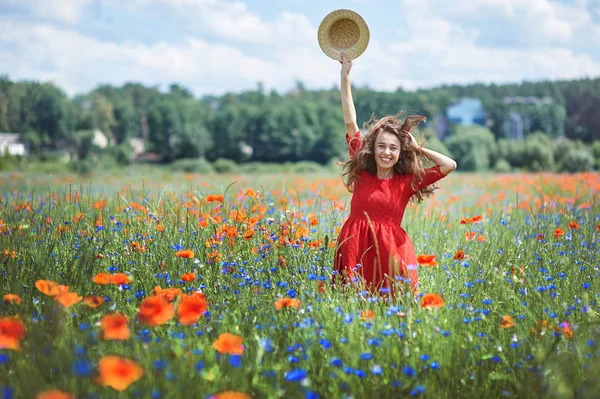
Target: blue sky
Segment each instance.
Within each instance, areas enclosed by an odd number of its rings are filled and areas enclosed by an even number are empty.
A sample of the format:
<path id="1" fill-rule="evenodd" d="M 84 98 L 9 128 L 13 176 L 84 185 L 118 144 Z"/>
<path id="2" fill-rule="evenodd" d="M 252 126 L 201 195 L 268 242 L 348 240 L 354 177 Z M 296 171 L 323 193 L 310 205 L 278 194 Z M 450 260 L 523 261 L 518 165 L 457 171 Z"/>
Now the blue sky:
<path id="1" fill-rule="evenodd" d="M 412 89 L 448 84 L 520 82 L 524 80 L 565 79 L 600 76 L 600 0 L 272 0 L 227 1 L 223 0 L 0 0 L 0 73 L 14 80 L 52 81 L 71 96 L 89 91 L 100 84 L 120 85 L 133 81 L 162 88 L 174 83 L 187 87 L 199 96 L 254 89 L 260 81 L 267 90 L 288 91 L 299 80 L 309 89 L 330 88 L 339 82 L 339 64 L 325 56 L 318 47 L 317 32 L 320 21 L 331 11 L 340 8 L 352 9 L 362 15 L 370 28 L 371 38 L 366 52 L 355 61 L 351 76 L 354 84 L 379 90 Z"/>

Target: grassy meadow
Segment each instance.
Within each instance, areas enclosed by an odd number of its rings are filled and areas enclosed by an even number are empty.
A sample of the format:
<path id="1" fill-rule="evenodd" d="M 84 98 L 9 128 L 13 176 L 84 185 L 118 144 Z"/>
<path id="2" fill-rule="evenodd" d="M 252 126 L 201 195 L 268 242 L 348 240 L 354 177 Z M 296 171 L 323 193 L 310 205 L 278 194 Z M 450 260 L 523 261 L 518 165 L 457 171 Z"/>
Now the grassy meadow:
<path id="1" fill-rule="evenodd" d="M 7 172 L 0 174 L 0 398 L 395 398 L 399 397 L 450 398 L 600 398 L 600 227 L 600 174 L 453 174 L 442 180 L 435 196 L 408 208 L 403 224 L 420 256 L 420 295 L 388 299 L 349 287 L 330 286 L 336 235 L 349 211 L 350 196 L 338 175 L 280 174 L 255 176 L 170 173 L 159 169 L 125 170 L 85 176 Z"/>

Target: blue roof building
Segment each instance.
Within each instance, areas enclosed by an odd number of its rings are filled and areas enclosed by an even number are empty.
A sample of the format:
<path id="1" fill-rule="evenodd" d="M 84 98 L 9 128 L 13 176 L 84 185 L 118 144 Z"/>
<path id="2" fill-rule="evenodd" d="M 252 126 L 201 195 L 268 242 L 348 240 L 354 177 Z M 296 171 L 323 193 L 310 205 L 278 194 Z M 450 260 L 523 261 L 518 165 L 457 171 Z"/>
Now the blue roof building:
<path id="1" fill-rule="evenodd" d="M 485 126 L 487 117 L 484 107 L 479 99 L 465 97 L 458 102 L 448 107 L 446 111 L 446 115 L 451 123 L 463 125 L 471 125 L 476 124 Z"/>

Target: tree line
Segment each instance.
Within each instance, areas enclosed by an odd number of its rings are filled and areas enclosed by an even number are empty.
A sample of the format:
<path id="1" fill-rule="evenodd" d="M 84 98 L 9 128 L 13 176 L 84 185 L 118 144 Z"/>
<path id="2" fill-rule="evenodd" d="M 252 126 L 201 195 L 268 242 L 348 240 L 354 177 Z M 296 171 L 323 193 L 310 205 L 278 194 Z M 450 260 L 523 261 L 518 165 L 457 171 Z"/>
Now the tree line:
<path id="1" fill-rule="evenodd" d="M 18 133 L 27 146 L 32 157 L 42 157 L 49 151 L 66 148 L 77 161 L 94 155 L 93 130 L 99 130 L 108 138 L 109 144 L 105 151 L 122 163 L 130 162 L 133 149 L 130 139 L 135 138 L 143 140 L 147 152 L 155 154 L 158 161 L 168 163 L 183 159 L 230 160 L 237 163 L 253 162 L 274 163 L 310 161 L 323 165 L 345 153 L 343 116 L 337 86 L 327 90 L 307 90 L 300 81 L 288 93 L 266 92 L 260 83 L 252 90 L 218 96 L 208 95 L 197 99 L 187 88 L 174 84 L 165 91 L 135 83 L 128 83 L 120 87 L 102 85 L 87 93 L 70 98 L 58 87 L 51 83 L 30 81 L 12 81 L 6 76 L 0 76 L 0 132 Z M 432 143 L 466 158 L 469 169 L 494 168 L 499 161 L 519 168 L 518 156 L 507 152 L 500 156 L 500 148 L 509 148 L 502 125 L 511 112 L 518 112 L 527 122 L 523 142 L 544 136 L 550 140 L 562 137 L 573 143 L 572 148 L 584 148 L 600 139 L 600 78 L 563 81 L 525 82 L 518 84 L 494 84 L 448 85 L 408 92 L 400 88 L 392 92 L 379 92 L 366 87 L 354 87 L 353 91 L 359 123 L 368 120 L 373 113 L 378 117 L 403 111 L 426 116 L 429 122 L 423 130 Z M 464 97 L 479 98 L 488 113 L 489 123 L 484 127 L 450 126 L 451 134 L 441 142 L 436 140 L 432 124 L 451 104 Z M 462 143 L 461 137 L 476 142 L 491 140 L 496 149 L 486 160 L 477 160 L 472 152 L 474 144 Z M 545 106 L 505 102 L 510 96 L 546 98 L 552 100 Z"/>

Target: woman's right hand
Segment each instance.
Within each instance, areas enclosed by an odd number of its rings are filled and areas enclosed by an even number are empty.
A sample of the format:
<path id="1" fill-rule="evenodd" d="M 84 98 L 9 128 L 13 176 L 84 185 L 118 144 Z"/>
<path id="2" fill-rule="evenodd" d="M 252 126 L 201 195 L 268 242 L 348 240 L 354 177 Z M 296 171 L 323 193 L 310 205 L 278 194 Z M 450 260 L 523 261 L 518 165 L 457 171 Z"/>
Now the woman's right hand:
<path id="1" fill-rule="evenodd" d="M 353 64 L 352 60 L 346 58 L 346 54 L 343 52 L 340 54 L 341 58 L 340 62 L 342 66 L 341 71 L 341 75 L 344 77 L 348 77 Z"/>

